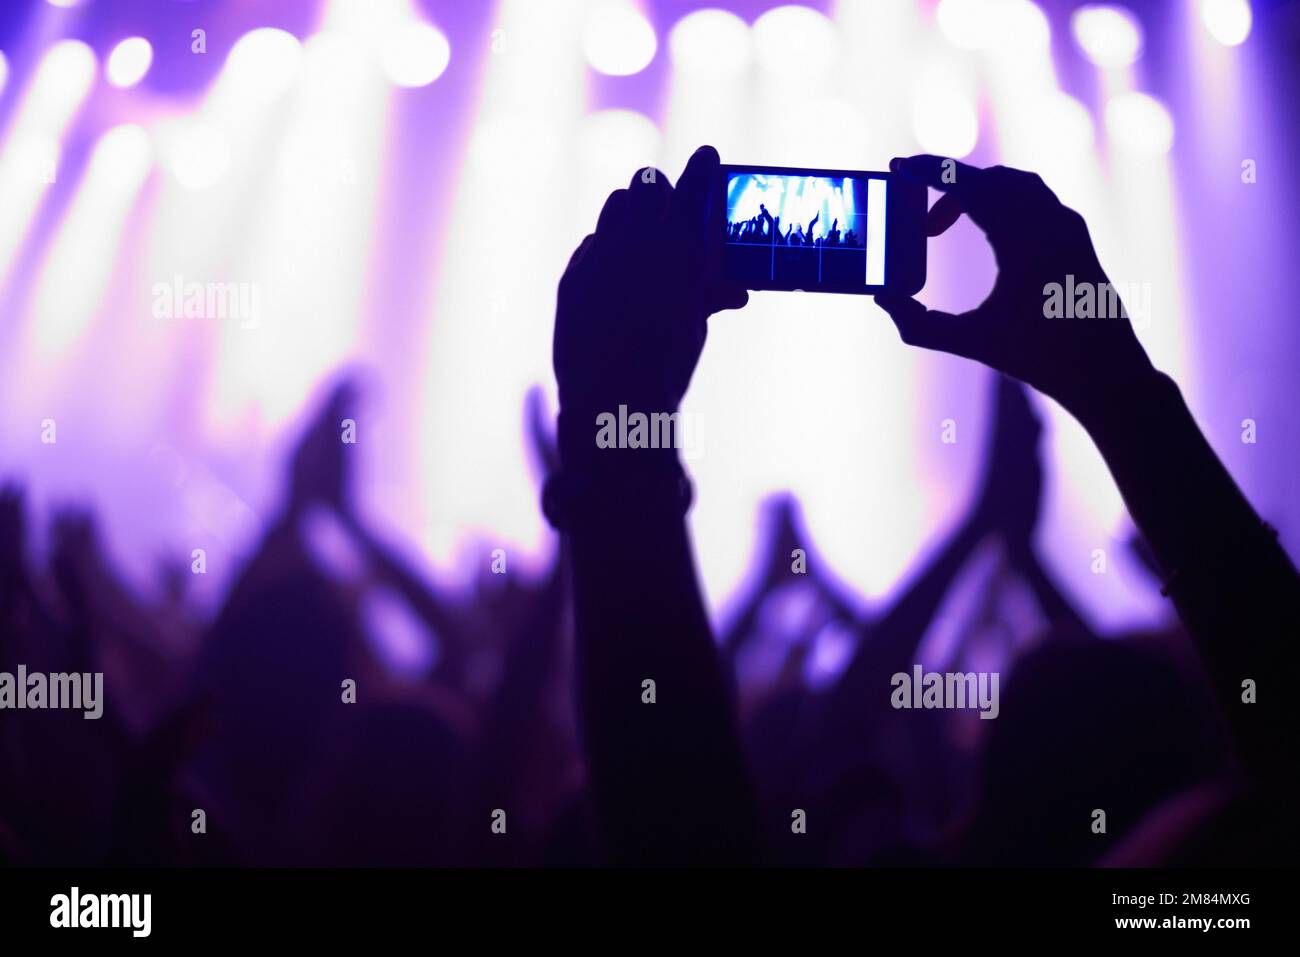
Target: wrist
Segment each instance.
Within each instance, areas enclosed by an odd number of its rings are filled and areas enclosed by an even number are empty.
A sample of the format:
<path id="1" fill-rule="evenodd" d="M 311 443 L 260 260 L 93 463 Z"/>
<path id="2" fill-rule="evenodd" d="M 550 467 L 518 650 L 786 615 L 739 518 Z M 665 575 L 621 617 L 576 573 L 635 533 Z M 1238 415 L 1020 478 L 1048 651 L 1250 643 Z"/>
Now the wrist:
<path id="1" fill-rule="evenodd" d="M 1088 391 L 1086 398 L 1069 403 L 1066 408 L 1080 423 L 1099 446 L 1108 437 L 1131 429 L 1134 425 L 1148 422 L 1151 416 L 1160 416 L 1181 403 L 1181 393 L 1171 378 L 1148 364 L 1144 369 L 1133 374 L 1110 376 Z"/>
<path id="2" fill-rule="evenodd" d="M 590 406 L 561 408 L 557 421 L 557 442 L 561 461 L 566 471 L 575 471 L 602 476 L 608 475 L 677 473 L 681 471 L 678 449 L 681 440 L 680 413 L 644 410 L 629 403 L 616 403 L 607 408 L 596 409 Z"/>

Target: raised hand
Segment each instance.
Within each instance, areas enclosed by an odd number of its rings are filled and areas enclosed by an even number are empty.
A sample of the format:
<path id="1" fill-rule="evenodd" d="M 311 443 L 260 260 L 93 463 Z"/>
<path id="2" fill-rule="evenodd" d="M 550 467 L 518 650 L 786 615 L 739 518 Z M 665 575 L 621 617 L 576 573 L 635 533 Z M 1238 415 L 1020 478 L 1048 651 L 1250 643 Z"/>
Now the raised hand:
<path id="1" fill-rule="evenodd" d="M 883 294 L 875 300 L 893 319 L 906 343 L 974 359 L 1027 383 L 1056 400 L 1080 419 L 1155 373 L 1124 312 L 1103 318 L 1047 318 L 1048 287 L 1073 277 L 1073 285 L 1110 283 L 1096 256 L 1083 216 L 1062 204 L 1038 175 L 1001 166 L 981 169 L 927 155 L 892 160 L 891 170 L 917 179 L 945 193 L 930 211 L 928 233 L 934 237 L 946 231 L 964 212 L 986 233 L 995 255 L 999 273 L 992 292 L 977 308 L 958 315 L 927 309 L 914 299 Z"/>
<path id="2" fill-rule="evenodd" d="M 614 410 L 621 403 L 644 413 L 675 411 L 686 389 L 705 341 L 707 317 L 718 310 L 743 306 L 749 300 L 745 289 L 716 279 L 725 231 L 725 209 L 717 151 L 706 145 L 692 155 L 675 189 L 663 173 L 649 169 L 635 173 L 628 188 L 615 191 L 606 201 L 595 230 L 576 250 L 559 285 L 553 358 L 562 414 L 570 413 L 587 427 L 586 413 Z"/>
<path id="3" fill-rule="evenodd" d="M 994 423 L 984 460 L 982 480 L 975 508 L 975 522 L 1001 535 L 1012 552 L 1028 551 L 1039 514 L 1042 483 L 1042 470 L 1038 448 L 1042 427 L 1021 385 L 1010 378 L 998 376 L 994 384 Z"/>
<path id="4" fill-rule="evenodd" d="M 345 513 L 350 505 L 350 479 L 349 450 L 341 439 L 341 421 L 355 411 L 357 385 L 349 379 L 341 382 L 335 387 L 320 412 L 307 428 L 294 451 L 290 468 L 290 511 L 294 512 L 311 503 L 327 504 Z"/>

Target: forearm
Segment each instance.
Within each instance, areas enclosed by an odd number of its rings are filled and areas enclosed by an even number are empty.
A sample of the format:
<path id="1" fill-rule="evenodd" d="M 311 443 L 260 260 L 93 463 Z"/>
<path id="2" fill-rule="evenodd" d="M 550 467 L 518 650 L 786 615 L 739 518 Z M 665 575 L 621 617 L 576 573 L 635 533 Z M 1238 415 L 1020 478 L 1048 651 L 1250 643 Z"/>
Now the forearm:
<path id="1" fill-rule="evenodd" d="M 904 592 L 864 638 L 835 691 L 835 707 L 862 712 L 864 696 L 876 694 L 878 703 L 888 701 L 890 676 L 915 664 L 916 651 L 928 625 L 955 577 L 983 535 L 983 530 L 971 521 L 965 521 L 957 529 L 949 534 L 938 552 L 919 573 L 910 580 Z"/>
<path id="2" fill-rule="evenodd" d="M 1284 723 L 1272 708 L 1283 698 L 1278 683 L 1285 672 L 1283 659 L 1300 633 L 1300 577 L 1274 536 L 1270 534 L 1204 438 L 1172 380 L 1157 374 L 1106 400 L 1106 406 L 1080 417 L 1102 452 L 1134 520 L 1155 553 L 1178 613 L 1207 660 L 1221 703 L 1236 732 L 1244 758 L 1256 773 L 1267 778 L 1291 766 L 1280 731 Z M 1243 681 L 1257 682 L 1259 704 L 1243 703 Z"/>
<path id="3" fill-rule="evenodd" d="M 601 450 L 609 457 L 597 465 L 586 494 L 577 502 L 569 533 L 574 575 L 576 646 L 585 746 L 602 834 L 608 855 L 617 863 L 743 863 L 757 859 L 751 796 L 725 684 L 696 577 L 687 531 L 676 487 L 665 472 L 648 481 L 642 468 L 657 453 L 640 450 Z"/>

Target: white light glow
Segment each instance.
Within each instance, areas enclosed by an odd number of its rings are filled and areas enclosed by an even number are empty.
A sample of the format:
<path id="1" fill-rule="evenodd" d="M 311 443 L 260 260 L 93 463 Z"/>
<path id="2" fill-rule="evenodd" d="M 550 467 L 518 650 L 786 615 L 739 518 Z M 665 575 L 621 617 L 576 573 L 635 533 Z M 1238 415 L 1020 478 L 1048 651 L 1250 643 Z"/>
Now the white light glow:
<path id="1" fill-rule="evenodd" d="M 838 58 L 839 40 L 834 24 L 824 15 L 807 7 L 788 5 L 768 10 L 756 20 L 752 28 L 757 57 L 767 69 L 801 85 L 814 83 L 828 75 Z"/>
<path id="2" fill-rule="evenodd" d="M 970 154 L 976 145 L 979 129 L 978 118 L 974 105 L 958 90 L 929 89 L 919 94 L 912 110 L 912 129 L 917 141 L 924 152 L 946 157 L 961 158 Z"/>
<path id="3" fill-rule="evenodd" d="M 140 82 L 149 70 L 153 55 L 152 47 L 144 37 L 130 37 L 117 44 L 112 51 L 106 63 L 106 76 L 111 85 L 124 88 L 132 86 Z"/>
<path id="4" fill-rule="evenodd" d="M 1174 124 L 1171 116 L 1160 101 L 1144 93 L 1130 91 L 1113 96 L 1105 108 L 1105 121 L 1109 140 L 1117 148 L 1144 155 L 1156 155 L 1167 153 L 1172 146 L 1174 135 Z"/>
<path id="5" fill-rule="evenodd" d="M 231 49 L 225 64 L 225 73 L 233 93 L 242 98 L 270 100 L 288 89 L 297 77 L 302 61 L 302 47 L 298 39 L 288 32 L 274 28 L 259 28 L 244 34 Z"/>
<path id="6" fill-rule="evenodd" d="M 1232 46 L 1239 45 L 1250 35 L 1252 24 L 1252 11 L 1248 0 L 1200 0 L 1199 6 L 1202 23 L 1214 39 L 1223 45 Z"/>
<path id="7" fill-rule="evenodd" d="M 1071 26 L 1076 43 L 1090 61 L 1099 66 L 1111 69 L 1126 66 L 1136 61 L 1142 51 L 1143 37 L 1141 25 L 1129 11 L 1114 6 L 1090 5 L 1076 10 L 1071 17 Z"/>
<path id="8" fill-rule="evenodd" d="M 693 11 L 679 20 L 670 31 L 668 43 L 673 64 L 676 69 L 695 75 L 735 76 L 743 72 L 751 62 L 752 48 L 749 28 L 742 19 L 729 11 L 714 9 Z"/>
<path id="9" fill-rule="evenodd" d="M 426 86 L 439 78 L 448 66 L 451 54 L 449 42 L 441 31 L 429 23 L 408 21 L 392 26 L 385 38 L 381 52 L 382 65 L 386 74 L 395 85 L 411 88 Z"/>
<path id="10" fill-rule="evenodd" d="M 120 231 L 152 164 L 152 148 L 148 133 L 138 125 L 126 124 L 109 129 L 97 142 L 72 206 L 45 263 L 35 299 L 33 324 L 37 344 L 44 355 L 57 355 L 72 347 L 82 336 L 96 315 L 112 276 Z"/>
<path id="11" fill-rule="evenodd" d="M 118 44 L 108 56 L 108 60 L 104 67 L 104 73 L 112 85 L 121 87 L 134 86 L 143 79 L 153 61 L 153 48 L 143 36 L 129 36 Z"/>
<path id="12" fill-rule="evenodd" d="M 654 29 L 641 13 L 632 7 L 619 4 L 606 4 L 595 8 L 583 33 L 583 50 L 590 67 L 605 75 L 624 76 L 636 74 L 650 64 L 658 48 Z"/>
<path id="13" fill-rule="evenodd" d="M 21 113 L 16 128 L 28 131 L 53 132 L 62 130 L 82 103 L 92 87 L 96 70 L 96 57 L 89 46 L 78 40 L 63 40 L 51 46 L 40 62 L 26 98 L 21 107 Z"/>
<path id="14" fill-rule="evenodd" d="M 161 131 L 166 166 L 177 182 L 186 190 L 203 190 L 217 184 L 230 166 L 231 152 L 227 137 L 214 126 L 198 121 L 187 120 L 165 127 Z"/>
<path id="15" fill-rule="evenodd" d="M 941 0 L 935 12 L 940 31 L 953 46 L 967 50 L 1004 50 L 1009 53 L 1037 52 L 1046 48 L 1050 39 L 1050 28 L 1041 10 L 1028 0 Z"/>

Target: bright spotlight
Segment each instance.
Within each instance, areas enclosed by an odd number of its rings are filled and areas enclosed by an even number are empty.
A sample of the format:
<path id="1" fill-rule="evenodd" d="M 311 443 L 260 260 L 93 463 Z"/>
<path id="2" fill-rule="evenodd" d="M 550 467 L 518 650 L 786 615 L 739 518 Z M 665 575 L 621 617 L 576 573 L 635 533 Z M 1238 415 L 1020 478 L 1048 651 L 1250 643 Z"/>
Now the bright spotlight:
<path id="1" fill-rule="evenodd" d="M 604 5 L 594 11 L 584 31 L 582 43 L 584 54 L 591 67 L 601 73 L 613 76 L 626 76 L 641 72 L 652 60 L 658 47 L 654 29 L 641 13 L 629 6 L 615 5 Z"/>
<path id="2" fill-rule="evenodd" d="M 74 345 L 91 323 L 111 281 L 114 255 L 123 225 L 152 166 L 152 150 L 148 133 L 136 124 L 124 124 L 108 130 L 95 145 L 84 176 L 56 240 L 48 254 L 34 298 L 33 325 L 37 343 L 46 355 L 58 355 Z"/>
<path id="3" fill-rule="evenodd" d="M 0 93 L 2 93 L 7 81 L 8 75 L 8 65 L 7 60 L 2 51 L 0 51 Z"/>
<path id="4" fill-rule="evenodd" d="M 46 0 L 52 6 L 65 9 L 79 7 L 85 0 Z"/>
<path id="5" fill-rule="evenodd" d="M 78 40 L 62 40 L 50 47 L 43 57 L 37 69 L 37 74 L 31 85 L 31 90 L 21 107 L 22 115 L 20 126 L 28 122 L 44 130 L 60 129 L 69 122 L 91 88 L 96 70 L 96 58 L 90 47 Z"/>
<path id="6" fill-rule="evenodd" d="M 941 0 L 936 10 L 936 18 L 940 31 L 951 44 L 960 49 L 971 50 L 983 49 L 989 45 L 991 40 L 989 10 L 992 0 Z"/>
<path id="7" fill-rule="evenodd" d="M 1105 108 L 1105 124 L 1111 143 L 1127 151 L 1147 155 L 1160 155 L 1168 152 L 1172 145 L 1174 134 L 1173 120 L 1165 107 L 1155 98 L 1143 93 L 1130 91 L 1118 94 L 1110 99 Z"/>
<path id="8" fill-rule="evenodd" d="M 941 0 L 935 12 L 940 31 L 951 44 L 959 49 L 978 50 L 1038 51 L 1046 48 L 1050 39 L 1050 27 L 1041 10 L 1028 0 Z"/>
<path id="9" fill-rule="evenodd" d="M 384 41 L 380 57 L 385 72 L 393 84 L 404 87 L 421 87 L 432 83 L 445 71 L 450 59 L 450 45 L 442 32 L 427 22 L 408 22 L 393 26 Z"/>
<path id="10" fill-rule="evenodd" d="M 124 124 L 112 128 L 103 135 L 96 146 L 91 162 L 92 169 L 100 171 L 107 180 L 114 182 L 132 179 L 148 169 L 152 158 L 152 149 L 149 134 L 137 124 Z"/>
<path id="11" fill-rule="evenodd" d="M 1040 52 L 1048 49 L 1050 42 L 1050 26 L 1046 17 L 1038 5 L 1028 0 L 996 0 L 990 8 L 991 20 L 991 34 L 990 47 L 1009 54 L 1022 55 L 1028 52 Z"/>
<path id="12" fill-rule="evenodd" d="M 627 185 L 631 171 L 654 165 L 661 149 L 662 135 L 655 123 L 644 114 L 626 109 L 606 109 L 589 113 L 582 120 L 577 133 L 577 148 L 585 167 L 584 179 L 598 181 L 595 185 L 601 199 L 611 190 Z"/>
<path id="13" fill-rule="evenodd" d="M 1214 39 L 1225 46 L 1234 46 L 1243 42 L 1250 34 L 1252 23 L 1252 11 L 1248 0 L 1200 0 L 1200 13 L 1203 24 Z"/>
<path id="14" fill-rule="evenodd" d="M 1094 136 L 1092 115 L 1082 102 L 1063 92 L 1054 91 L 1044 95 L 1029 105 L 1029 113 L 1036 117 L 1035 123 L 1044 141 L 1052 144 L 1059 153 L 1076 155 L 1092 147 Z"/>
<path id="15" fill-rule="evenodd" d="M 1079 8 L 1072 14 L 1071 23 L 1076 43 L 1091 62 L 1104 68 L 1124 67 L 1134 62 L 1140 54 L 1143 43 L 1142 26 L 1131 13 L 1121 8 L 1109 6 L 1092 5 Z"/>
<path id="16" fill-rule="evenodd" d="M 978 136 L 978 119 L 974 106 L 959 91 L 949 90 L 924 92 L 918 96 L 912 111 L 912 127 L 915 138 L 924 152 L 940 156 L 959 158 L 967 156 L 974 149 Z"/>
<path id="17" fill-rule="evenodd" d="M 302 57 L 301 44 L 294 35 L 276 28 L 257 28 L 243 35 L 232 47 L 225 63 L 225 71 L 235 92 L 257 99 L 272 99 L 287 90 L 297 76 Z"/>
<path id="18" fill-rule="evenodd" d="M 749 64 L 752 54 L 749 28 L 741 18 L 728 11 L 717 9 L 706 9 L 687 14 L 674 25 L 669 34 L 670 55 L 677 68 L 695 75 L 734 76 L 742 73 Z"/>
<path id="19" fill-rule="evenodd" d="M 210 187 L 220 180 L 229 166 L 231 157 L 229 144 L 225 136 L 214 127 L 197 121 L 185 121 L 182 126 L 170 129 L 165 139 L 165 156 L 168 169 L 179 184 L 187 190 L 202 190 Z"/>
<path id="20" fill-rule="evenodd" d="M 145 38 L 136 36 L 124 39 L 113 48 L 106 63 L 106 75 L 110 84 L 122 88 L 133 86 L 143 78 L 151 65 L 153 53 L 151 45 Z"/>
<path id="21" fill-rule="evenodd" d="M 777 75 L 799 78 L 809 75 L 820 76 L 828 72 L 838 54 L 838 36 L 833 23 L 822 13 L 803 6 L 786 5 L 772 9 L 759 16 L 752 28 L 757 55 L 762 65 Z"/>

